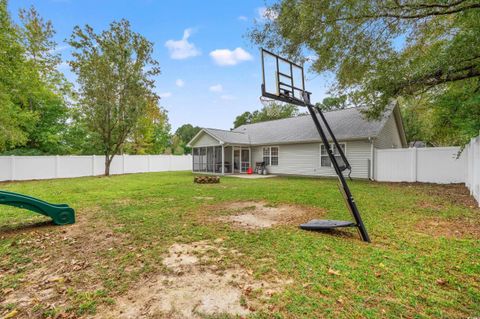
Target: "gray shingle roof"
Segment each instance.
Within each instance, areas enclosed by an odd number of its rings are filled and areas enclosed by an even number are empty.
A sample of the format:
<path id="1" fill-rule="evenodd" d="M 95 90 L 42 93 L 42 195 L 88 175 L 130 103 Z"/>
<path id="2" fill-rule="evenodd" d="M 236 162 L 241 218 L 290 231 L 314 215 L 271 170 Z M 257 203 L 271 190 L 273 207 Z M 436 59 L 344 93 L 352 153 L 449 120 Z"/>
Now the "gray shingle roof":
<path id="1" fill-rule="evenodd" d="M 230 131 L 217 129 L 207 128 L 202 129 L 207 132 L 211 135 L 219 140 L 229 144 L 250 144 L 249 136 L 246 133 L 242 132 Z"/>
<path id="2" fill-rule="evenodd" d="M 217 139 L 227 144 L 256 145 L 311 142 L 320 142 L 320 137 L 310 115 L 301 115 L 301 116 L 290 118 L 243 125 L 231 131 L 209 128 L 202 129 Z M 361 139 L 372 137 L 377 137 L 387 120 L 392 114 L 393 108 L 384 113 L 383 117 L 379 120 L 369 121 L 364 118 L 360 108 L 346 108 L 348 109 L 325 112 L 324 114 L 338 141 Z"/>
<path id="3" fill-rule="evenodd" d="M 251 144 L 291 143 L 320 141 L 320 137 L 309 114 L 296 117 L 244 125 L 233 130 L 233 132 L 247 134 L 250 138 Z M 338 141 L 339 140 L 348 140 L 375 137 L 379 134 L 389 116 L 392 110 L 386 112 L 381 120 L 373 121 L 369 121 L 364 118 L 359 108 L 348 108 L 348 109 L 326 112 L 324 114 Z"/>

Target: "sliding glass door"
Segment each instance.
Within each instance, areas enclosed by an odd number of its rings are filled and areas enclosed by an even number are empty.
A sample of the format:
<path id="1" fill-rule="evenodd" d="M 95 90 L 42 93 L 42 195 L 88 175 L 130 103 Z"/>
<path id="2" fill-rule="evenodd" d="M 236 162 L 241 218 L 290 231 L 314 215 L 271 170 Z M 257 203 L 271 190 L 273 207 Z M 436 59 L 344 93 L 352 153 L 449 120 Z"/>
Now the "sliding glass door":
<path id="1" fill-rule="evenodd" d="M 250 166 L 250 150 L 249 148 L 241 147 L 234 147 L 233 151 L 234 173 L 246 173 L 248 169 Z"/>

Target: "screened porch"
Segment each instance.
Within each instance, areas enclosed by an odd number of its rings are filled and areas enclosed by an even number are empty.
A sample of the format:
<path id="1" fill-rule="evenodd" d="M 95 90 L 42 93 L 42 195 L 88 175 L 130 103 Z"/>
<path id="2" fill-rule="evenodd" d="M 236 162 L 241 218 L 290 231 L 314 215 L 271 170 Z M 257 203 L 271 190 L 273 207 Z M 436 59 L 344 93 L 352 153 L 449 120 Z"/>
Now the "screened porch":
<path id="1" fill-rule="evenodd" d="M 246 173 L 249 167 L 251 167 L 251 151 L 250 147 L 236 146 L 231 145 L 227 146 L 222 145 L 218 146 L 194 147 L 192 152 L 193 158 L 193 172 L 199 172 L 217 174 L 231 174 Z"/>

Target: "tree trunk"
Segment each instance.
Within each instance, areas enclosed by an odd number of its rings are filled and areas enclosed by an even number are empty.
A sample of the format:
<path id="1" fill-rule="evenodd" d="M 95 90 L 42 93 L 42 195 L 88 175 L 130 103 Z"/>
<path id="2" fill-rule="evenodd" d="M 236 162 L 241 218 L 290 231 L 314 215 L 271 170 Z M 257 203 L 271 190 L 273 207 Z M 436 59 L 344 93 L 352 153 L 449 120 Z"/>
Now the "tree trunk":
<path id="1" fill-rule="evenodd" d="M 113 158 L 113 156 L 112 155 L 111 159 L 107 153 L 105 156 L 105 169 L 104 174 L 105 176 L 109 176 L 110 174 L 110 165 Z"/>

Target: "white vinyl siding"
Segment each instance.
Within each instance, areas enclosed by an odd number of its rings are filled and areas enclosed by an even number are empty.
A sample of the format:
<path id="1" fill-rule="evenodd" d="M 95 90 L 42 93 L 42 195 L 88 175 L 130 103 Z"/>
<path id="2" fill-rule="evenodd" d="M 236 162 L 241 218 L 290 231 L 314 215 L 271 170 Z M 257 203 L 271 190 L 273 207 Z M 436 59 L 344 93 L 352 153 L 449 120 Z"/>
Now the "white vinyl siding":
<path id="1" fill-rule="evenodd" d="M 304 144 L 282 144 L 279 148 L 279 166 L 269 166 L 267 170 L 269 174 L 285 174 L 294 175 L 317 176 L 336 176 L 333 167 L 321 167 L 320 147 L 320 143 L 308 143 Z M 339 143 L 345 143 L 346 147 L 346 156 L 352 167 L 352 177 L 359 178 L 368 178 L 369 168 L 369 160 L 371 152 L 371 144 L 365 139 L 360 141 L 351 141 L 345 142 L 339 141 Z M 258 147 L 252 147 L 252 159 L 253 163 L 263 161 L 263 146 Z"/>
<path id="2" fill-rule="evenodd" d="M 376 148 L 383 149 L 398 148 L 402 148 L 402 144 L 397 125 L 395 118 L 394 111 L 390 115 L 383 128 L 376 139 L 374 144 Z"/>
<path id="3" fill-rule="evenodd" d="M 220 145 L 219 141 L 208 134 L 203 132 L 199 138 L 193 143 L 192 147 L 215 146 L 218 145 Z"/>

